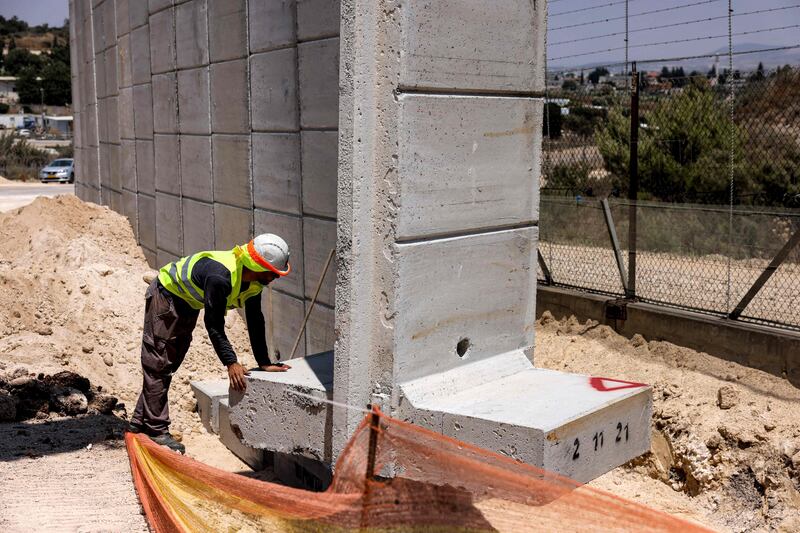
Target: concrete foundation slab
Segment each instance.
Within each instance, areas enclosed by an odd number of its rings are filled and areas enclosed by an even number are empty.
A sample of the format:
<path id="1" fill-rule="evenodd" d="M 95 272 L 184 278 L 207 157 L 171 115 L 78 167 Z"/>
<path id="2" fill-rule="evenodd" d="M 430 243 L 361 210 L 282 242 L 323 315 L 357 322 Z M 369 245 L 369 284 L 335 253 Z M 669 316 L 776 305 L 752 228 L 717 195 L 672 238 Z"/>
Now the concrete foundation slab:
<path id="1" fill-rule="evenodd" d="M 402 384 L 399 412 L 403 418 L 446 435 L 497 451 L 510 457 L 583 482 L 588 481 L 649 450 L 651 404 L 651 389 L 645 385 L 606 378 L 587 376 L 534 368 L 522 351 L 517 350 L 496 357 Z"/>
<path id="2" fill-rule="evenodd" d="M 201 421 L 208 431 L 217 434 L 219 433 L 219 411 L 220 401 L 228 398 L 229 382 L 226 378 L 221 380 L 193 381 L 190 384 L 197 403 L 197 411 Z"/>
<path id="3" fill-rule="evenodd" d="M 331 419 L 331 404 L 316 401 L 312 398 L 331 399 L 333 368 L 333 354 L 330 352 L 292 361 L 292 371 L 283 373 L 250 372 L 246 396 L 232 390 L 230 397 L 230 422 L 242 432 L 242 440 L 245 444 L 258 448 L 304 456 L 312 459 L 330 461 L 332 453 L 325 443 L 330 443 Z M 299 392 L 307 396 L 298 396 L 292 392 Z"/>
<path id="4" fill-rule="evenodd" d="M 235 426 L 231 426 L 229 399 L 220 399 L 219 404 L 219 437 L 223 444 L 240 459 L 251 468 L 256 471 L 261 470 L 266 466 L 265 450 L 254 448 L 243 443 Z"/>

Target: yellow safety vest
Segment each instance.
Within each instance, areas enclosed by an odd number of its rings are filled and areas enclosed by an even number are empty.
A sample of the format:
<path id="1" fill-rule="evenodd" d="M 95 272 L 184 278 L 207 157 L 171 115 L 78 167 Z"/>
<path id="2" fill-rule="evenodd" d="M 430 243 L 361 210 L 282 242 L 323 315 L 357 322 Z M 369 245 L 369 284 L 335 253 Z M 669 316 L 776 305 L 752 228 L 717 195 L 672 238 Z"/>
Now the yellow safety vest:
<path id="1" fill-rule="evenodd" d="M 229 251 L 202 251 L 168 264 L 160 269 L 158 277 L 161 284 L 171 293 L 179 297 L 189 304 L 194 309 L 202 309 L 204 305 L 204 290 L 192 282 L 192 270 L 197 261 L 203 258 L 210 258 L 224 265 L 230 272 L 232 289 L 226 303 L 227 309 L 242 308 L 247 299 L 261 293 L 263 286 L 257 282 L 250 282 L 249 286 L 246 291 L 241 292 L 242 270 L 246 265 L 249 269 L 252 261 L 246 251 L 239 245 Z M 259 271 L 264 269 L 257 267 L 250 269 Z"/>

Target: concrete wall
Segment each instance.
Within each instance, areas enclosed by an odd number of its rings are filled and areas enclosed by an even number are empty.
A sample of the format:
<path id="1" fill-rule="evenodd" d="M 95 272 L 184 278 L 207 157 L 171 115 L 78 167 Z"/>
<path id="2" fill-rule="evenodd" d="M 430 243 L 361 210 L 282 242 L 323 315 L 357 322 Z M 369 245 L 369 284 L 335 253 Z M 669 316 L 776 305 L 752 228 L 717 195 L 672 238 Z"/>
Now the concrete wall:
<path id="1" fill-rule="evenodd" d="M 249 240 L 255 233 L 272 232 L 284 236 L 292 250 L 292 274 L 274 285 L 271 307 L 264 293 L 265 314 L 274 309 L 275 345 L 287 358 L 331 247 L 335 247 L 338 107 L 339 1 L 332 0 L 70 0 L 75 120 L 76 194 L 84 200 L 105 204 L 127 216 L 153 268 L 201 249 L 226 249 Z M 336 275 L 331 269 L 295 357 L 330 350 L 333 345 L 333 288 Z"/>

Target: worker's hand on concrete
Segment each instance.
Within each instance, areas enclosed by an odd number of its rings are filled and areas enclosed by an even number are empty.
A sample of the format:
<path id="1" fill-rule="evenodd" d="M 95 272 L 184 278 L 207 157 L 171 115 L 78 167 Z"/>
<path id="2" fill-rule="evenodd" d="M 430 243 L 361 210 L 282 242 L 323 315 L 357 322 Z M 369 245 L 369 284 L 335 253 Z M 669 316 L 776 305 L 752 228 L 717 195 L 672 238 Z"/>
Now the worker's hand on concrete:
<path id="1" fill-rule="evenodd" d="M 291 366 L 284 363 L 279 362 L 273 364 L 260 366 L 260 369 L 267 372 L 284 372 L 291 368 Z"/>
<path id="2" fill-rule="evenodd" d="M 245 376 L 249 375 L 249 371 L 247 371 L 237 362 L 228 366 L 228 373 L 231 387 L 235 390 L 241 392 L 245 391 L 247 386 Z"/>

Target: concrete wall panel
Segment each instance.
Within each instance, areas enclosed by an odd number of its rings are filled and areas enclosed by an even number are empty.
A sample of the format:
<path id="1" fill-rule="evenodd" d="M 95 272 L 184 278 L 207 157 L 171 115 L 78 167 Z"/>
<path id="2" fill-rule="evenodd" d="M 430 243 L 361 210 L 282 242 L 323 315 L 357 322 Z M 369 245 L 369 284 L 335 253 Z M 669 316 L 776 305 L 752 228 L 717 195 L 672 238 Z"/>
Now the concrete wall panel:
<path id="1" fill-rule="evenodd" d="M 213 208 L 212 204 L 195 201 L 184 197 L 182 201 L 184 252 L 187 255 L 203 250 L 211 250 L 215 249 L 214 242 L 214 229 Z"/>
<path id="2" fill-rule="evenodd" d="M 532 64 L 543 65 L 541 44 L 545 25 L 538 22 L 544 11 L 544 2 L 532 2 L 528 0 L 507 0 L 491 2 L 480 0 L 412 0 L 401 11 L 400 68 L 400 85 L 404 87 L 447 89 L 464 89 L 504 91 L 531 91 L 544 88 L 536 74 L 541 68 L 534 68 Z"/>
<path id="3" fill-rule="evenodd" d="M 211 110 L 212 133 L 249 133 L 249 110 L 247 62 L 246 58 L 222 63 L 213 64 L 210 68 Z"/>
<path id="4" fill-rule="evenodd" d="M 182 196 L 210 202 L 213 198 L 213 194 L 211 162 L 211 138 L 207 136 L 181 135 L 180 140 L 180 163 Z M 211 237 L 213 241 L 213 231 Z"/>
<path id="5" fill-rule="evenodd" d="M 105 84 L 106 95 L 111 96 L 117 95 L 119 87 L 118 80 L 117 53 L 117 46 L 112 46 L 104 52 Z"/>
<path id="6" fill-rule="evenodd" d="M 205 65 L 209 63 L 208 44 L 207 0 L 193 0 L 176 6 L 176 29 L 177 67 L 181 69 L 190 68 Z"/>
<path id="7" fill-rule="evenodd" d="M 126 139 L 121 141 L 120 152 L 120 166 L 121 182 L 122 188 L 131 191 L 136 192 L 136 146 L 135 141 Z"/>
<path id="8" fill-rule="evenodd" d="M 462 366 L 466 358 L 471 362 L 534 344 L 535 300 L 530 297 L 536 286 L 536 246 L 539 228 L 528 227 L 517 229 L 408 244 L 396 245 L 396 298 L 393 312 L 405 318 L 395 323 L 394 363 L 396 379 L 400 382 Z M 460 355 L 457 350 L 460 342 L 466 353 Z"/>
<path id="9" fill-rule="evenodd" d="M 131 41 L 130 34 L 126 34 L 119 38 L 118 44 L 116 48 L 117 52 L 117 71 L 118 83 L 120 87 L 129 87 L 133 84 L 132 75 L 132 62 Z"/>
<path id="10" fill-rule="evenodd" d="M 263 131 L 296 131 L 299 126 L 297 95 L 296 70 L 297 64 L 295 48 L 288 48 L 251 56 L 251 89 L 252 125 L 254 130 Z"/>
<path id="11" fill-rule="evenodd" d="M 284 47 L 296 42 L 296 15 L 295 0 L 249 0 L 248 16 L 249 22 L 249 37 L 251 53 L 260 52 L 280 47 Z"/>
<path id="12" fill-rule="evenodd" d="M 156 221 L 157 235 L 156 242 L 158 250 L 164 250 L 177 255 L 182 255 L 182 248 L 181 199 L 177 196 L 157 192 L 155 201 L 156 209 Z"/>
<path id="13" fill-rule="evenodd" d="M 165 74 L 157 74 L 153 76 L 153 131 L 156 133 L 178 133 L 178 75 L 174 72 L 168 72 Z"/>
<path id="14" fill-rule="evenodd" d="M 303 268 L 303 243 L 302 220 L 300 216 L 281 214 L 256 209 L 254 215 L 254 235 L 265 233 L 271 233 L 281 236 L 289 246 L 290 252 L 290 262 L 292 269 L 290 274 L 275 281 L 271 285 L 276 289 L 300 298 L 304 297 Z"/>
<path id="15" fill-rule="evenodd" d="M 128 6 L 130 26 L 131 30 L 133 30 L 147 23 L 148 21 L 148 2 L 141 0 L 128 0 Z"/>
<path id="16" fill-rule="evenodd" d="M 120 138 L 125 139 L 135 139 L 134 118 L 133 93 L 133 87 L 126 87 L 121 89 L 117 102 L 118 106 L 118 114 Z"/>
<path id="17" fill-rule="evenodd" d="M 334 325 L 335 319 L 334 309 L 318 303 L 312 310 L 308 321 L 306 334 L 307 344 L 306 354 L 312 355 L 333 350 L 334 349 L 335 335 Z"/>
<path id="18" fill-rule="evenodd" d="M 155 13 L 170 6 L 174 3 L 173 0 L 148 0 L 149 13 Z"/>
<path id="19" fill-rule="evenodd" d="M 250 181 L 249 177 L 250 171 L 249 136 L 235 135 L 216 135 L 212 135 L 214 198 L 215 202 L 220 202 L 244 208 L 252 209 L 252 203 Z"/>
<path id="20" fill-rule="evenodd" d="M 176 51 L 175 44 L 176 36 L 175 31 L 174 10 L 168 9 L 150 16 L 149 25 L 150 38 L 151 64 L 151 70 L 153 74 L 174 71 L 176 67 Z"/>
<path id="21" fill-rule="evenodd" d="M 129 0 L 115 0 L 115 11 L 117 35 L 120 36 L 127 34 L 130 30 L 129 10 L 128 8 Z"/>
<path id="22" fill-rule="evenodd" d="M 134 123 L 135 137 L 138 139 L 153 139 L 153 115 L 152 92 L 151 84 L 133 86 L 133 91 L 134 113 Z"/>
<path id="23" fill-rule="evenodd" d="M 209 101 L 209 72 L 207 67 L 200 68 L 178 72 L 178 95 L 180 119 L 180 133 L 203 134 L 207 135 L 211 133 L 211 127 Z"/>
<path id="24" fill-rule="evenodd" d="M 249 241 L 252 237 L 252 227 L 253 213 L 251 209 L 244 209 L 223 204 L 214 203 L 215 237 L 215 248 L 222 250 L 230 249 L 237 245 L 243 244 Z"/>
<path id="25" fill-rule="evenodd" d="M 337 186 L 337 163 L 338 131 L 302 131 L 302 190 L 303 212 L 314 215 L 335 218 L 336 214 L 337 198 L 336 194 Z"/>
<path id="26" fill-rule="evenodd" d="M 136 146 L 137 183 L 138 191 L 154 197 L 155 191 L 155 178 L 154 155 L 153 141 L 149 140 L 140 140 L 136 139 Z M 153 245 L 150 249 L 155 249 Z"/>
<path id="27" fill-rule="evenodd" d="M 328 39 L 298 44 L 300 111 L 302 128 L 338 128 L 339 46 L 339 38 Z"/>
<path id="28" fill-rule="evenodd" d="M 138 240 L 138 231 L 137 216 L 138 218 L 137 206 L 138 198 L 136 193 L 129 191 L 123 189 L 122 196 L 122 214 L 127 217 L 134 235 Z"/>
<path id="29" fill-rule="evenodd" d="M 307 299 L 313 297 L 330 250 L 336 246 L 336 222 L 308 217 L 304 217 L 303 223 L 304 261 L 304 275 L 305 291 Z M 336 277 L 336 261 L 332 261 L 325 276 L 318 298 L 318 301 L 333 307 L 335 301 L 334 292 Z"/>
<path id="30" fill-rule="evenodd" d="M 156 257 L 156 268 L 160 268 L 179 259 L 179 255 L 168 251 L 158 247 Z"/>
<path id="31" fill-rule="evenodd" d="M 165 192 L 176 195 L 180 195 L 179 149 L 178 135 L 169 135 L 155 134 L 154 139 L 155 185 L 157 191 Z M 171 250 L 174 248 L 165 248 Z"/>
<path id="32" fill-rule="evenodd" d="M 150 36 L 148 26 L 141 26 L 131 32 L 132 74 L 132 80 L 134 84 L 140 84 L 149 82 L 151 74 L 150 55 Z M 140 2 L 134 2 L 128 5 L 130 7 Z"/>
<path id="33" fill-rule="evenodd" d="M 215 1 L 209 2 L 208 9 L 209 51 L 211 62 L 218 62 L 245 57 L 247 53 L 247 35 L 246 0 L 227 0 L 223 2 Z"/>
<path id="34" fill-rule="evenodd" d="M 120 170 L 120 145 L 116 144 L 108 144 L 108 166 L 109 170 L 108 183 L 109 187 L 120 193 L 122 187 L 122 180 Z M 115 209 L 118 213 L 121 209 L 121 197 L 119 198 L 120 204 L 119 203 L 120 209 Z"/>
<path id="35" fill-rule="evenodd" d="M 106 135 L 107 133 L 108 142 L 116 144 L 119 144 L 120 140 L 120 130 L 118 110 L 118 96 L 114 96 L 106 99 L 107 129 Z"/>
<path id="36" fill-rule="evenodd" d="M 138 205 L 139 237 L 141 245 L 153 251 L 156 249 L 156 215 L 155 198 L 144 194 L 138 194 Z"/>
<path id="37" fill-rule="evenodd" d="M 468 97 L 417 95 L 399 96 L 400 107 L 398 135 L 399 209 L 397 215 L 397 236 L 403 238 L 444 234 L 538 221 L 538 188 L 530 185 L 538 177 L 541 139 L 541 100 L 520 98 Z"/>
<path id="38" fill-rule="evenodd" d="M 300 214 L 301 207 L 300 144 L 299 134 L 294 133 L 253 133 L 252 138 L 254 203 L 256 207 L 291 213 Z"/>
<path id="39" fill-rule="evenodd" d="M 297 0 L 298 38 L 303 41 L 338 36 L 340 27 L 340 8 L 341 0 Z"/>
<path id="40" fill-rule="evenodd" d="M 272 324 L 274 335 L 274 346 L 270 346 L 270 353 L 274 361 L 273 350 L 277 350 L 281 356 L 281 360 L 288 360 L 305 314 L 304 300 L 289 295 L 273 289 L 272 294 L 272 310 L 270 314 L 269 290 L 264 290 L 262 294 L 262 310 L 268 324 Z M 306 353 L 306 332 L 302 333 L 294 358 L 305 357 Z"/>

